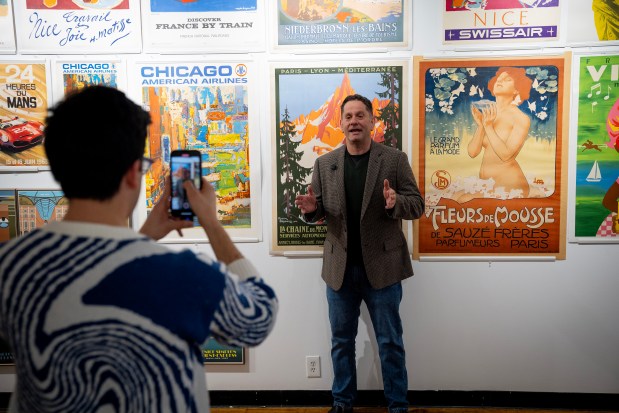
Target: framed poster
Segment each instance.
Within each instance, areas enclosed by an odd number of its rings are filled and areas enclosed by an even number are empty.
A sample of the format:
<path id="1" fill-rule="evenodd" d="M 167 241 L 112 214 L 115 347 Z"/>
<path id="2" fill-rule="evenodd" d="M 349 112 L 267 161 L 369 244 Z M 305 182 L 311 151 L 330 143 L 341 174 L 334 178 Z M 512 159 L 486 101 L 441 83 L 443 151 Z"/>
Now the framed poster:
<path id="1" fill-rule="evenodd" d="M 599 46 L 619 44 L 619 2 L 612 0 L 569 0 L 568 17 L 568 28 L 567 39 L 568 45 L 577 46 L 595 45 Z"/>
<path id="2" fill-rule="evenodd" d="M 417 169 L 418 184 L 426 203 L 426 212 L 414 225 L 414 258 L 431 257 L 466 257 L 505 256 L 525 259 L 535 257 L 565 259 L 567 180 L 567 123 L 564 110 L 567 106 L 570 60 L 566 54 L 557 56 L 436 60 L 415 58 L 415 78 L 420 81 L 416 91 L 415 119 L 419 120 L 415 133 L 413 164 Z"/>
<path id="3" fill-rule="evenodd" d="M 24 235 L 53 221 L 61 221 L 68 211 L 68 200 L 60 190 L 24 189 L 14 190 L 0 189 L 0 243 L 5 242 L 13 238 Z"/>
<path id="4" fill-rule="evenodd" d="M 408 118 L 406 114 L 407 75 L 408 67 L 406 61 L 383 61 L 374 60 L 370 63 L 353 62 L 345 66 L 335 62 L 309 63 L 285 63 L 273 65 L 271 70 L 273 78 L 272 116 L 272 150 L 273 232 L 271 254 L 321 253 L 327 226 L 323 221 L 316 224 L 306 224 L 294 202 L 296 195 L 305 192 L 311 180 L 314 163 L 318 157 L 342 145 L 345 139 L 340 124 L 341 117 L 340 108 L 345 96 L 357 93 L 365 96 L 372 101 L 376 121 L 372 136 L 373 140 L 406 151 L 408 147 Z"/>
<path id="5" fill-rule="evenodd" d="M 337 0 L 321 1 L 275 0 L 276 7 L 272 7 L 272 20 L 276 31 L 273 36 L 273 50 L 278 51 L 289 51 L 298 52 L 303 49 L 320 51 L 331 50 L 349 51 L 390 50 L 397 48 L 407 48 L 411 46 L 412 0 Z"/>
<path id="6" fill-rule="evenodd" d="M 558 40 L 561 15 L 561 7 L 559 0 L 443 0 L 443 44 L 452 47 L 469 47 L 473 45 L 484 47 L 517 47 L 523 44 L 545 42 Z"/>
<path id="7" fill-rule="evenodd" d="M 14 365 L 15 361 L 14 356 L 9 346 L 4 340 L 0 339 L 0 365 Z"/>
<path id="8" fill-rule="evenodd" d="M 206 50 L 226 52 L 237 51 L 257 51 L 265 49 L 264 0 L 228 0 L 224 1 L 198 0 L 184 2 L 164 0 L 141 0 L 142 8 L 142 21 L 144 36 L 144 51 L 155 53 L 202 53 Z"/>
<path id="9" fill-rule="evenodd" d="M 116 88 L 122 90 L 126 90 L 126 69 L 124 61 L 116 57 L 106 58 L 103 57 L 94 59 L 91 57 L 87 59 L 57 59 L 52 62 L 53 93 L 54 103 L 63 99 L 65 95 L 78 91 L 87 86 L 102 85 Z"/>
<path id="10" fill-rule="evenodd" d="M 243 347 L 230 346 L 221 344 L 211 337 L 201 347 L 203 359 L 205 364 L 216 364 L 220 365 L 229 364 L 245 364 L 245 352 Z"/>
<path id="11" fill-rule="evenodd" d="M 49 88 L 47 63 L 42 60 L 9 60 L 0 58 L 0 171 L 17 169 L 28 170 L 49 169 L 43 146 L 44 137 L 43 130 L 48 104 Z"/>
<path id="12" fill-rule="evenodd" d="M 617 221 L 617 212 L 619 197 L 619 54 L 598 54 L 575 56 L 575 66 L 577 70 L 577 93 L 573 93 L 573 106 L 578 114 L 574 119 L 576 136 L 571 148 L 575 159 L 575 167 L 573 171 L 575 186 L 573 201 L 574 217 L 573 230 L 571 240 L 583 243 L 619 242 L 619 225 Z"/>
<path id="13" fill-rule="evenodd" d="M 15 53 L 16 49 L 14 26 L 12 7 L 12 0 L 0 0 L 0 33 L 3 33 L 0 37 L 0 54 L 11 54 Z"/>
<path id="14" fill-rule="evenodd" d="M 141 49 L 141 34 L 139 0 L 23 0 L 15 2 L 14 7 L 18 52 L 23 53 L 53 54 L 138 53 Z"/>
<path id="15" fill-rule="evenodd" d="M 261 235 L 261 214 L 259 113 L 257 101 L 256 67 L 249 61 L 218 62 L 187 57 L 170 61 L 136 62 L 132 65 L 131 84 L 136 86 L 134 100 L 148 108 L 152 119 L 148 134 L 146 156 L 155 160 L 145 176 L 145 202 L 137 204 L 137 223 L 141 224 L 146 218 L 146 214 L 160 198 L 164 188 L 165 175 L 169 173 L 170 152 L 177 149 L 199 150 L 202 155 L 202 173 L 215 188 L 217 196 L 217 210 L 219 219 L 234 241 L 258 242 Z M 203 229 L 196 223 L 196 227 L 183 230 L 183 237 L 173 233 L 164 238 L 163 242 L 191 243 L 208 241 Z"/>

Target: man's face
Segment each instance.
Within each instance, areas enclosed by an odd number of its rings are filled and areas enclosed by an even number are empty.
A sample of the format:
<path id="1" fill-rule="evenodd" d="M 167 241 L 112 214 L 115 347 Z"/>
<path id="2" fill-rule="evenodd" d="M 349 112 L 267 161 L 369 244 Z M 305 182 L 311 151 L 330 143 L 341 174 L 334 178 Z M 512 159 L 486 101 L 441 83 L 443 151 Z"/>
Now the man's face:
<path id="1" fill-rule="evenodd" d="M 353 100 L 346 103 L 343 109 L 341 121 L 341 126 L 346 138 L 347 142 L 357 144 L 371 141 L 370 134 L 373 128 L 373 116 L 367 109 L 363 102 L 357 100 Z"/>

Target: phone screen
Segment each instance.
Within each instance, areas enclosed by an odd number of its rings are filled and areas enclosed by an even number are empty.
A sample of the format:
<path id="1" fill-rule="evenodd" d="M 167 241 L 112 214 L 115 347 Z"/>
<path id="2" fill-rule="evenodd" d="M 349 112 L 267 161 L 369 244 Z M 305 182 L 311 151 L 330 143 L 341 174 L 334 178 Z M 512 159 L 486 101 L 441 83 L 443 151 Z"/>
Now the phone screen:
<path id="1" fill-rule="evenodd" d="M 187 180 L 192 180 L 196 188 L 200 188 L 201 184 L 201 157 L 199 151 L 173 151 L 170 158 L 171 190 L 171 215 L 191 219 L 195 216 L 192 211 L 185 191 L 182 184 Z"/>

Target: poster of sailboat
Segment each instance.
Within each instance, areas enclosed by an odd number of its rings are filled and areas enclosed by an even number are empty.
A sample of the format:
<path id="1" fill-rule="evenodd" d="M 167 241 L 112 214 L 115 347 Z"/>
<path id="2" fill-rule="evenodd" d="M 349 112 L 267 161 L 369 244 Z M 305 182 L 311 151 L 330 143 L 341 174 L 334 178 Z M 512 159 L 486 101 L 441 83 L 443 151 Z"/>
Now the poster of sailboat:
<path id="1" fill-rule="evenodd" d="M 578 94 L 574 97 L 575 101 L 574 107 L 578 108 L 577 124 L 572 129 L 577 135 L 572 147 L 575 158 L 576 167 L 573 171 L 575 186 L 575 196 L 571 197 L 573 222 L 570 231 L 570 242 L 593 243 L 619 242 L 619 234 L 612 231 L 612 218 L 617 214 L 617 199 L 619 195 L 619 153 L 617 141 L 619 133 L 619 88 L 617 81 L 617 69 L 619 65 L 619 55 L 599 54 L 575 56 L 574 67 L 578 68 Z"/>
<path id="2" fill-rule="evenodd" d="M 587 182 L 600 182 L 602 178 L 601 176 L 599 164 L 597 160 L 595 160 L 593 165 L 586 179 Z"/>

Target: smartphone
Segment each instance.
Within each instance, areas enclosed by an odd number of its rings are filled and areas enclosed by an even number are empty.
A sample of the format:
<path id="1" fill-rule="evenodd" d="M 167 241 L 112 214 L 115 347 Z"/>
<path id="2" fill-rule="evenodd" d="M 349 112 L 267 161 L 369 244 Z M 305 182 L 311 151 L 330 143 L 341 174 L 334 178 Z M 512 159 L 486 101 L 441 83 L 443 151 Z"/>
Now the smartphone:
<path id="1" fill-rule="evenodd" d="M 192 180 L 196 188 L 201 188 L 202 179 L 201 166 L 201 152 L 194 150 L 173 150 L 170 156 L 171 194 L 170 214 L 175 217 L 178 217 L 189 220 L 193 220 L 194 214 L 189 203 L 186 193 L 183 187 L 183 183 L 187 180 Z"/>

